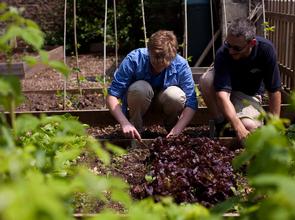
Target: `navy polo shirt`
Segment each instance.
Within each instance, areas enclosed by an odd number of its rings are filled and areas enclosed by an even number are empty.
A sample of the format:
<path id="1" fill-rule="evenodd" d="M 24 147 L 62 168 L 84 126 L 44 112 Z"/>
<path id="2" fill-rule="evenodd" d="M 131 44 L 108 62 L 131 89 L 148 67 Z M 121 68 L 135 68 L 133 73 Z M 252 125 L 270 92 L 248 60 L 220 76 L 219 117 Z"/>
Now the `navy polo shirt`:
<path id="1" fill-rule="evenodd" d="M 256 36 L 257 43 L 252 49 L 250 56 L 244 59 L 238 60 L 234 60 L 230 55 L 227 48 L 223 46 L 219 48 L 216 55 L 216 59 L 214 65 L 215 73 L 214 82 L 214 86 L 216 91 L 239 91 L 244 93 L 250 96 L 263 93 L 264 87 L 267 91 L 272 92 L 280 90 L 281 86 L 281 81 L 280 76 L 275 50 L 272 43 L 268 40 L 262 37 Z"/>

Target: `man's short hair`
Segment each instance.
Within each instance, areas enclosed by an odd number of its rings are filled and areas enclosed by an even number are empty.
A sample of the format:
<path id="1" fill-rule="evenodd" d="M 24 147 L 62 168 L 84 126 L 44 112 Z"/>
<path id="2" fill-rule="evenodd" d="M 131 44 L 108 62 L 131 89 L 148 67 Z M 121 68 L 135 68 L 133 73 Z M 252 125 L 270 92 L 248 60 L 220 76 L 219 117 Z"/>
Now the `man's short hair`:
<path id="1" fill-rule="evenodd" d="M 153 58 L 159 62 L 169 62 L 175 58 L 177 52 L 178 46 L 177 38 L 176 37 L 172 31 L 162 30 L 156 31 L 158 32 L 153 33 L 149 39 L 148 46 L 148 50 L 151 55 L 152 53 Z"/>
<path id="2" fill-rule="evenodd" d="M 230 24 L 228 28 L 228 34 L 230 34 L 237 37 L 244 36 L 246 41 L 249 41 L 255 38 L 256 32 L 256 28 L 254 24 L 249 19 L 245 18 L 240 18 L 233 20 Z"/>

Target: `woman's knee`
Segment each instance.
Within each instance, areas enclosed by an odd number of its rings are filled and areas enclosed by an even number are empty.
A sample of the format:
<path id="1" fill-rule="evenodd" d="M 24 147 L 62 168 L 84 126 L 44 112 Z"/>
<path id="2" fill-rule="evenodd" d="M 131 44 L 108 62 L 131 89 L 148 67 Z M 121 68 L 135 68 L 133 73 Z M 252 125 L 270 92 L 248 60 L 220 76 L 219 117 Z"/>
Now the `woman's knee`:
<path id="1" fill-rule="evenodd" d="M 182 111 L 185 105 L 186 100 L 186 96 L 185 94 L 179 87 L 175 86 L 170 86 L 162 92 L 159 96 L 159 103 L 162 107 L 163 110 L 165 114 L 175 114 Z"/>
<path id="2" fill-rule="evenodd" d="M 128 87 L 127 99 L 148 100 L 152 101 L 150 100 L 153 98 L 154 94 L 153 90 L 150 84 L 147 82 L 143 80 L 139 80 L 130 85 L 129 89 Z"/>

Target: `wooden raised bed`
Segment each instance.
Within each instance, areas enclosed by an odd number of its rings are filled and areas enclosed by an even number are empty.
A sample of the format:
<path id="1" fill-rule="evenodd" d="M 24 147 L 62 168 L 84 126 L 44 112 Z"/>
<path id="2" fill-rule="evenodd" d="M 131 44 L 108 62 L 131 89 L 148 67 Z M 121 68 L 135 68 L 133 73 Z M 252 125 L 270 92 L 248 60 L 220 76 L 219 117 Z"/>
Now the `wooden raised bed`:
<path id="1" fill-rule="evenodd" d="M 79 118 L 79 121 L 94 127 L 95 126 L 102 126 L 113 125 L 117 124 L 117 122 L 110 113 L 108 109 L 104 109 L 100 110 L 67 110 L 47 111 L 39 112 L 41 111 L 23 112 L 16 112 L 17 116 L 25 114 L 31 114 L 35 116 L 39 116 L 42 114 L 49 115 L 62 115 L 68 113 Z M 197 110 L 190 124 L 194 126 L 199 125 L 206 125 L 212 119 L 207 108 L 205 107 L 201 107 L 197 109 Z M 162 119 L 161 115 L 153 113 L 152 111 L 148 111 L 144 118 L 145 125 L 161 124 Z M 281 109 L 281 117 L 289 119 L 293 122 L 295 118 L 295 114 L 288 104 L 282 104 Z M 9 114 L 5 113 L 8 119 L 9 119 Z M 263 106 L 267 110 L 268 106 Z"/>
<path id="2" fill-rule="evenodd" d="M 32 74 L 43 70 L 47 68 L 47 66 L 43 64 L 39 63 L 32 67 L 29 67 L 26 63 L 22 62 L 18 62 L 16 63 L 9 64 L 5 63 L 0 63 L 0 75 L 14 75 L 20 78 L 24 78 L 25 74 Z M 64 52 L 63 46 L 60 46 L 52 50 L 48 51 L 49 60 L 62 60 L 64 57 Z M 39 62 L 40 60 L 40 56 L 36 57 Z"/>

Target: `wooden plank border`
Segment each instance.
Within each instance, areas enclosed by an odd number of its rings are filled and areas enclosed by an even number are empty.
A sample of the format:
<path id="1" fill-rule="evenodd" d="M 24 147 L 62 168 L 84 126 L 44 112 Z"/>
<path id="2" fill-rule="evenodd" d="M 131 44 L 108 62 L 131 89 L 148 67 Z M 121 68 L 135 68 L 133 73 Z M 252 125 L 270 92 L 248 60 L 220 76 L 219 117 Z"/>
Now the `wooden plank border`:
<path id="1" fill-rule="evenodd" d="M 46 115 L 51 116 L 55 115 L 59 115 L 70 114 L 78 118 L 80 122 L 87 124 L 91 126 L 105 126 L 118 124 L 111 114 L 108 109 L 103 109 L 99 110 L 72 110 L 50 111 L 42 111 L 36 112 L 38 111 L 24 112 L 16 112 L 17 117 L 18 116 L 26 114 L 30 114 L 35 116 Z M 209 122 L 212 118 L 207 108 L 208 107 L 201 107 L 197 109 L 197 110 L 190 124 L 192 126 L 209 125 Z M 156 114 L 152 111 L 148 111 L 144 118 L 144 125 L 150 125 L 157 124 L 162 125 L 162 114 Z M 290 107 L 290 105 L 286 104 L 282 104 L 281 109 L 281 117 L 284 118 L 290 119 L 291 121 L 295 121 L 295 113 Z M 9 121 L 10 117 L 8 113 L 4 113 Z M 263 106 L 266 111 L 269 106 Z"/>
<path id="2" fill-rule="evenodd" d="M 16 76 L 20 78 L 24 78 L 25 74 L 30 74 L 38 72 L 48 68 L 46 65 L 39 63 L 33 66 L 34 67 L 29 67 L 26 63 L 22 62 L 19 62 L 10 64 L 6 63 L 0 63 L 0 75 L 12 75 Z M 64 58 L 63 51 L 63 46 L 60 46 L 56 48 L 47 52 L 49 56 L 49 60 L 61 60 Z M 36 57 L 39 62 L 40 62 L 40 56 Z"/>
<path id="3" fill-rule="evenodd" d="M 18 63 L 14 63 L 10 64 L 6 63 L 0 63 L 0 75 L 8 76 L 11 75 L 16 76 L 20 78 L 24 78 L 25 74 L 25 70 L 24 63 L 20 62 Z"/>

